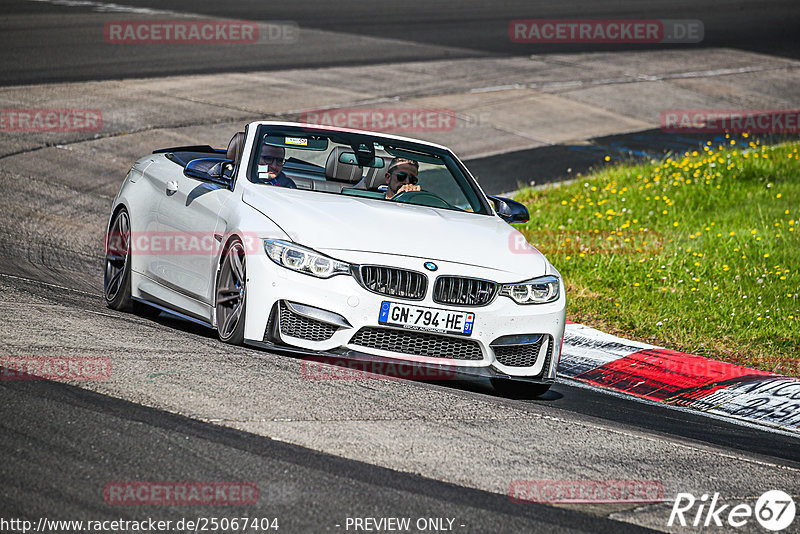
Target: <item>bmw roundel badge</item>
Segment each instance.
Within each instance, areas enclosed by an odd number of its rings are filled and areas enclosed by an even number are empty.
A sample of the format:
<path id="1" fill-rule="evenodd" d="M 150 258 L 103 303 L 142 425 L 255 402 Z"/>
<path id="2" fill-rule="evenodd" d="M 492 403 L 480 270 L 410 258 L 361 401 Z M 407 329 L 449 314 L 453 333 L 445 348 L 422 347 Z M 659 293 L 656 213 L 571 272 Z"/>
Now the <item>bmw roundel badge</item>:
<path id="1" fill-rule="evenodd" d="M 424 265 L 425 268 L 430 271 L 435 271 L 439 268 L 438 267 L 435 263 L 431 262 L 426 262 Z"/>

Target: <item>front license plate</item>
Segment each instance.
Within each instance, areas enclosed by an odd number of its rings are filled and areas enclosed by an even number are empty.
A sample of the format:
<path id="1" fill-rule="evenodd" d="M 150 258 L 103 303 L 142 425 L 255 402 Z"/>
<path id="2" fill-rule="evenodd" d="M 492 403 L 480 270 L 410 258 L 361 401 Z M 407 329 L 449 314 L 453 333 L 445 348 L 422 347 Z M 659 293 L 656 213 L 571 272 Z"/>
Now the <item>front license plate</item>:
<path id="1" fill-rule="evenodd" d="M 451 311 L 383 301 L 381 307 L 378 320 L 379 324 L 400 327 L 408 329 L 432 332 L 465 335 L 471 335 L 476 314 L 468 312 Z"/>

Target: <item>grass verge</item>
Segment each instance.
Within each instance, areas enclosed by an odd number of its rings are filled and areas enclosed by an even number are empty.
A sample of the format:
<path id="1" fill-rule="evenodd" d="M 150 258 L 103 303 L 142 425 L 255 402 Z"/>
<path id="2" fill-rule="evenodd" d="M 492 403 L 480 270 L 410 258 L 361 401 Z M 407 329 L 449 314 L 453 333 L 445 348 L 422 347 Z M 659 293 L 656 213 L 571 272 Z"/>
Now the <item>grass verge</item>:
<path id="1" fill-rule="evenodd" d="M 800 377 L 800 182 L 799 141 L 766 146 L 753 139 L 747 149 L 706 144 L 702 150 L 645 164 L 627 164 L 606 168 L 571 183 L 548 188 L 521 190 L 515 198 L 529 206 L 531 221 L 517 228 L 561 271 L 568 289 L 568 319 L 621 335 L 693 354 Z"/>

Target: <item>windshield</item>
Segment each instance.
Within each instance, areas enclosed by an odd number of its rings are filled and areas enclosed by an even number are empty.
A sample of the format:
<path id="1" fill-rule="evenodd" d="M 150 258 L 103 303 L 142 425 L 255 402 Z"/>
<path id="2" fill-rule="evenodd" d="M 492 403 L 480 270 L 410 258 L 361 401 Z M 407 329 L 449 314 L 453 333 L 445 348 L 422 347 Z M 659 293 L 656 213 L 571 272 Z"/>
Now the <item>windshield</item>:
<path id="1" fill-rule="evenodd" d="M 261 126 L 257 135 L 257 145 L 250 163 L 249 181 L 267 187 L 287 187 L 327 194 L 348 195 L 384 202 L 398 202 L 489 215 L 491 211 L 471 178 L 449 151 L 421 144 L 361 134 L 302 129 L 298 127 Z"/>

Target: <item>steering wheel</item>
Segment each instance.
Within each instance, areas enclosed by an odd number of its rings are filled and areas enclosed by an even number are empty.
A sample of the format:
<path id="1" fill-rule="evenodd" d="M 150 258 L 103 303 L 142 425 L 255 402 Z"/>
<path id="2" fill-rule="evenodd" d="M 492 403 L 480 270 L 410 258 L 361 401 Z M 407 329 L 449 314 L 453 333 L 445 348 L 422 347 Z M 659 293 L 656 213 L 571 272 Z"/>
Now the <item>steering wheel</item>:
<path id="1" fill-rule="evenodd" d="M 454 207 L 441 197 L 431 192 L 425 191 L 405 191 L 392 197 L 391 200 L 399 202 L 426 206 L 430 207 L 451 208 Z"/>

